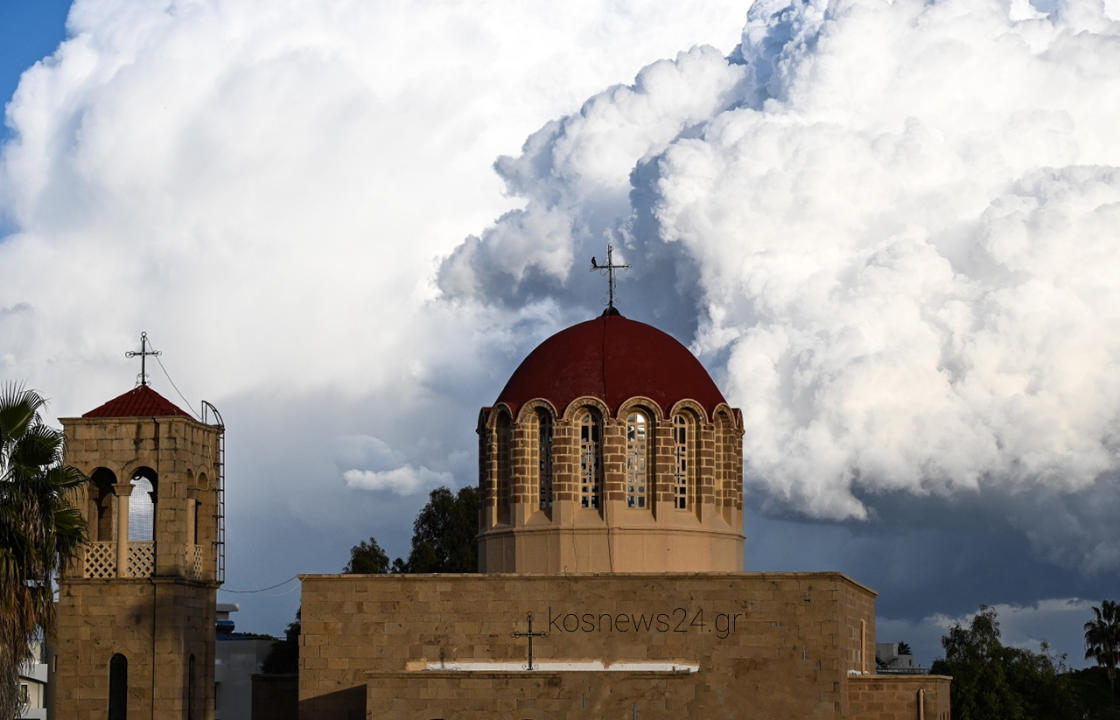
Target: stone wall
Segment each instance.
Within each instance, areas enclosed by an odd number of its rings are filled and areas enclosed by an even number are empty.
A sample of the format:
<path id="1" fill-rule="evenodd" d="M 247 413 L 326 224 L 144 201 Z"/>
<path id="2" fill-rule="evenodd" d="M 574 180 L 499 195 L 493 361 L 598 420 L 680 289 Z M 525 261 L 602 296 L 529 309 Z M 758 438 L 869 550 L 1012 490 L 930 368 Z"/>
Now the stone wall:
<path id="1" fill-rule="evenodd" d="M 682 718 L 679 702 L 686 704 L 688 717 L 789 718 L 847 718 L 849 673 L 862 670 L 861 644 L 874 648 L 874 592 L 837 573 L 729 573 L 725 574 L 602 574 L 551 576 L 471 575 L 303 576 L 300 694 L 301 717 L 461 717 L 466 695 L 488 708 L 484 679 L 528 698 L 549 675 L 562 675 L 547 717 L 566 717 L 588 692 L 615 710 L 638 700 L 642 683 L 628 672 L 568 673 L 436 673 L 424 668 L 467 661 L 525 662 L 527 642 L 511 635 L 527 629 L 526 613 L 533 612 L 535 629 L 549 634 L 533 643 L 537 661 L 663 662 L 699 665 L 699 671 L 682 679 L 664 679 L 665 702 L 646 710 L 645 718 Z M 397 692 L 425 693 L 407 713 L 388 712 L 385 699 Z M 450 705 L 440 709 L 431 693 L 440 693 Z M 577 696 L 573 682 L 585 689 Z"/>
<path id="2" fill-rule="evenodd" d="M 950 720 L 950 677 L 943 676 L 874 675 L 849 678 L 848 691 L 850 719 L 857 720 Z"/>
<path id="3" fill-rule="evenodd" d="M 57 716 L 71 720 L 104 720 L 107 711 L 109 692 L 109 665 L 113 654 L 122 653 L 127 660 L 128 698 L 128 717 L 133 720 L 152 720 L 168 717 L 186 717 L 189 658 L 195 656 L 192 700 L 196 718 L 207 720 L 213 717 L 213 642 L 215 586 L 157 578 L 127 579 L 101 580 L 61 579 L 56 650 Z"/>
<path id="4" fill-rule="evenodd" d="M 186 553 L 188 545 L 202 547 L 201 576 L 209 581 L 217 577 L 214 542 L 217 538 L 217 466 L 221 429 L 181 417 L 154 418 L 61 418 L 66 440 L 65 461 L 91 477 L 99 467 L 111 471 L 116 482 L 128 483 L 138 468 L 147 467 L 156 473 L 156 497 L 153 539 L 156 547 L 156 575 L 188 575 L 192 569 Z M 90 483 L 84 483 L 74 491 L 71 500 L 81 511 L 91 529 L 96 528 L 97 520 Z M 81 577 L 85 548 L 65 570 L 70 576 Z"/>
<path id="5" fill-rule="evenodd" d="M 388 673 L 371 675 L 367 692 L 367 707 L 377 709 L 371 715 L 375 717 L 471 720 L 491 720 L 495 718 L 516 718 L 520 720 L 547 720 L 564 717 L 644 719 L 654 717 L 687 718 L 696 702 L 696 693 L 700 684 L 695 673 L 612 672 L 609 684 L 603 683 L 600 673 L 574 672 L 482 672 L 469 674 L 437 671 L 424 674 L 423 683 L 419 683 L 415 673 Z M 718 718 L 718 714 L 703 716 Z"/>
<path id="6" fill-rule="evenodd" d="M 479 550 L 480 572 L 510 573 L 633 572 L 733 572 L 743 568 L 742 503 L 742 417 L 721 402 L 711 419 L 700 404 L 685 399 L 664 410 L 649 398 L 635 397 L 623 402 L 615 414 L 597 397 L 578 398 L 558 416 L 550 403 L 539 398 L 525 402 L 514 419 L 504 404 L 482 410 L 479 419 L 479 486 L 482 511 Z M 645 507 L 630 507 L 627 498 L 627 417 L 632 410 L 646 415 L 648 431 Z M 581 507 L 580 417 L 592 411 L 599 427 L 601 468 L 599 505 L 596 509 Z M 552 418 L 552 507 L 541 509 L 538 492 L 540 465 L 538 412 Z M 674 505 L 676 461 L 673 428 L 673 416 L 688 418 L 688 487 L 686 508 Z"/>

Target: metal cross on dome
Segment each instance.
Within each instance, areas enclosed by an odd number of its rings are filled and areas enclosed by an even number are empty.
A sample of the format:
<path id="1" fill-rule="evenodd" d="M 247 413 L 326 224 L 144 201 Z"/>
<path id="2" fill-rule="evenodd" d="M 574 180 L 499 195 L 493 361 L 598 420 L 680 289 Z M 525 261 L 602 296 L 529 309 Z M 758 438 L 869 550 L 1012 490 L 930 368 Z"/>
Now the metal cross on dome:
<path id="1" fill-rule="evenodd" d="M 147 349 L 149 343 L 146 331 L 141 331 L 141 347 L 140 351 L 127 351 L 125 354 L 126 358 L 130 358 L 138 356 L 141 357 L 141 364 L 140 383 L 143 387 L 147 385 L 146 376 L 146 356 L 157 356 L 161 355 L 161 351 L 151 350 Z"/>
<path id="2" fill-rule="evenodd" d="M 591 259 L 591 271 L 597 270 L 601 271 L 605 270 L 608 275 L 609 299 L 606 314 L 613 314 L 617 313 L 613 303 L 615 280 L 614 271 L 618 269 L 630 269 L 629 265 L 613 264 L 613 246 L 608 242 L 607 251 L 607 265 L 602 265 L 598 264 L 595 255 Z"/>
<path id="3" fill-rule="evenodd" d="M 532 627 L 532 612 L 527 612 L 527 622 L 528 628 L 527 632 L 514 631 L 511 636 L 515 638 L 528 637 L 528 670 L 534 670 L 533 657 L 533 639 L 536 637 L 547 637 L 547 632 L 533 632 Z"/>

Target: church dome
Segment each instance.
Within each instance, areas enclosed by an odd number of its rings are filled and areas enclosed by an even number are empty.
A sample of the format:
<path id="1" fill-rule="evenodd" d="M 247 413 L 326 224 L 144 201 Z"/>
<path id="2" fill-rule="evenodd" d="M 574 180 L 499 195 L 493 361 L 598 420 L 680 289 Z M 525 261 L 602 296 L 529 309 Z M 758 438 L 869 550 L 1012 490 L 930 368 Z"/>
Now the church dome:
<path id="1" fill-rule="evenodd" d="M 495 402 L 507 404 L 515 417 L 521 404 L 536 398 L 548 399 L 561 414 L 575 398 L 591 395 L 604 401 L 613 414 L 622 403 L 635 396 L 645 396 L 656 402 L 666 414 L 678 400 L 690 399 L 699 403 L 711 417 L 716 406 L 726 401 L 697 358 L 681 343 L 669 335 L 649 325 L 614 314 L 607 314 L 572 326 L 546 339 L 527 356 L 513 374 Z"/>

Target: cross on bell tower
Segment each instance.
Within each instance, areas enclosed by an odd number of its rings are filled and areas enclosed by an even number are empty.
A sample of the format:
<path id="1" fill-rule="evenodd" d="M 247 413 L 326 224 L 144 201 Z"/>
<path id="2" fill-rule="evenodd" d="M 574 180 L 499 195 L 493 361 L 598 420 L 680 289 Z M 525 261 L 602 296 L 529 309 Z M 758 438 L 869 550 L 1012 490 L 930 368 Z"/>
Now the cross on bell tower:
<path id="1" fill-rule="evenodd" d="M 149 343 L 146 331 L 141 331 L 141 351 L 128 351 L 124 354 L 128 359 L 137 356 L 141 357 L 141 362 L 140 385 L 147 386 L 146 375 L 146 356 L 153 356 L 157 357 L 161 355 L 161 351 L 151 350 L 147 349 Z"/>
<path id="2" fill-rule="evenodd" d="M 629 265 L 613 264 L 613 246 L 608 242 L 607 255 L 607 265 L 598 264 L 595 255 L 591 259 L 591 270 L 607 271 L 608 276 L 609 298 L 607 309 L 604 311 L 604 315 L 614 315 L 619 314 L 613 303 L 615 280 L 615 270 L 622 269 L 630 269 Z"/>

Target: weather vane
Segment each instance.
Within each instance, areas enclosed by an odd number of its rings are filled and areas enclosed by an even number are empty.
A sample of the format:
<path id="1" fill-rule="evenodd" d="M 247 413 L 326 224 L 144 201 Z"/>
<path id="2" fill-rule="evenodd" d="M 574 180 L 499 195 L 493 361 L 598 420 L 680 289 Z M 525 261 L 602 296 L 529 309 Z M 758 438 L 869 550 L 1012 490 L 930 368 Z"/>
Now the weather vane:
<path id="1" fill-rule="evenodd" d="M 141 331 L 141 347 L 140 351 L 127 351 L 125 354 L 126 358 L 130 358 L 138 356 L 141 357 L 141 364 L 140 383 L 143 387 L 147 385 L 146 376 L 146 356 L 157 356 L 161 355 L 161 351 L 149 350 L 147 348 L 149 343 L 146 331 Z"/>
<path id="2" fill-rule="evenodd" d="M 613 302 L 614 295 L 615 279 L 614 271 L 620 269 L 629 269 L 629 265 L 613 264 L 613 246 L 608 242 L 607 251 L 607 265 L 602 265 L 598 264 L 595 255 L 591 259 L 591 271 L 606 271 L 608 275 L 609 299 L 607 309 L 604 314 L 618 314 Z"/>

